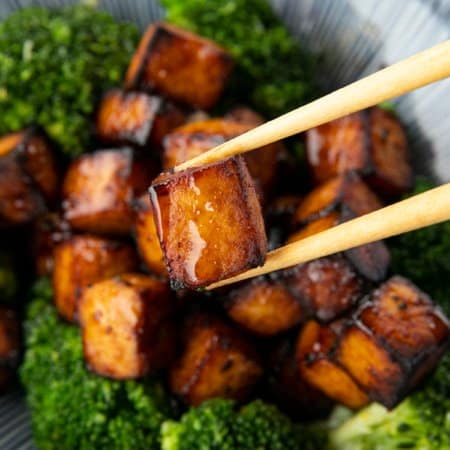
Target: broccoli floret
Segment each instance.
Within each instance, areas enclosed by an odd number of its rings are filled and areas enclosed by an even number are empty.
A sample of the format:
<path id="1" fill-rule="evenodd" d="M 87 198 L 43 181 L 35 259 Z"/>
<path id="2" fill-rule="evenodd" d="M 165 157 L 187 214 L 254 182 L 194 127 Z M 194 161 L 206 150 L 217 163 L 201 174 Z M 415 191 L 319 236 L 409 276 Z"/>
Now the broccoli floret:
<path id="1" fill-rule="evenodd" d="M 311 99 L 315 92 L 312 81 L 314 69 L 312 59 L 305 54 L 295 40 L 277 18 L 266 0 L 163 0 L 162 4 L 166 7 L 168 20 L 182 27 L 187 28 L 204 36 L 214 40 L 229 50 L 237 62 L 233 80 L 230 84 L 230 88 L 224 97 L 228 101 L 251 104 L 259 111 L 269 116 L 276 116 L 300 105 Z"/>
<path id="2" fill-rule="evenodd" d="M 407 276 L 442 306 L 446 313 L 450 315 L 450 289 L 447 281 L 450 277 L 450 220 L 443 223 L 401 235 L 390 240 L 389 245 L 391 252 L 391 272 Z M 434 187 L 433 183 L 425 179 L 418 179 L 413 194 L 418 194 Z"/>
<path id="3" fill-rule="evenodd" d="M 24 8 L 13 14 L 0 24 L 0 135 L 17 130 L 32 123 L 39 123 L 59 145 L 66 154 L 74 156 L 87 149 L 92 127 L 92 115 L 98 98 L 103 90 L 120 82 L 138 40 L 138 32 L 134 25 L 119 23 L 105 12 L 96 11 L 89 6 L 77 6 L 51 10 L 37 7 Z"/>
<path id="4" fill-rule="evenodd" d="M 59 318 L 51 302 L 51 288 L 48 280 L 41 280 L 33 291 L 34 298 L 29 305 L 25 324 L 26 344 L 27 349 L 20 372 L 22 381 L 27 391 L 27 401 L 32 413 L 32 426 L 35 443 L 40 450 L 87 450 L 96 449 L 121 450 L 158 449 L 160 425 L 171 413 L 170 401 L 160 383 L 152 379 L 141 381 L 115 381 L 97 376 L 87 370 L 84 364 L 82 346 L 78 328 L 62 322 Z"/>
<path id="5" fill-rule="evenodd" d="M 13 263 L 12 259 L 9 253 L 0 250 L 0 303 L 10 303 L 13 299 L 17 291 L 17 281 Z"/>
<path id="6" fill-rule="evenodd" d="M 204 402 L 200 407 L 192 408 L 182 416 L 179 422 L 167 421 L 162 426 L 162 450 L 256 450 L 301 449 L 310 450 L 322 448 L 319 444 L 325 442 L 325 430 L 310 429 L 306 426 L 300 426 L 295 424 L 274 406 L 257 399 L 237 411 L 233 401 L 222 399 L 215 399 Z"/>
<path id="7" fill-rule="evenodd" d="M 389 412 L 383 407 L 377 404 L 373 404 L 359 412 L 330 433 L 330 450 L 394 450 L 405 449 L 428 450 L 441 450 L 450 448 L 450 355 L 446 355 L 441 362 L 437 370 L 421 390 L 414 393 L 393 410 Z"/>

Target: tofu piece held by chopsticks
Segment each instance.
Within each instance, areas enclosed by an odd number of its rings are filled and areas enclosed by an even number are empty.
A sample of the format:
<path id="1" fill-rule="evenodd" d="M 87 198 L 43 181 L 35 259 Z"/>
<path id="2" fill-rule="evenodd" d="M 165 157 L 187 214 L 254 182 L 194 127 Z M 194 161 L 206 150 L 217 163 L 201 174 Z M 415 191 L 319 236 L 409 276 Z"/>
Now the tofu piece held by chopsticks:
<path id="1" fill-rule="evenodd" d="M 150 90 L 161 94 L 171 99 L 202 109 L 211 109 L 218 100 L 224 88 L 233 66 L 233 60 L 228 52 L 216 44 L 193 33 L 163 22 L 158 22 L 149 26 L 144 34 L 128 68 L 125 79 L 125 85 L 126 89 Z"/>
<path id="2" fill-rule="evenodd" d="M 192 288 L 202 287 L 264 263 L 267 247 L 267 241 L 261 209 L 253 182 L 242 157 L 235 157 L 211 164 L 172 174 L 163 174 L 153 182 L 150 191 L 158 234 L 172 285 L 176 289 L 185 287 Z"/>

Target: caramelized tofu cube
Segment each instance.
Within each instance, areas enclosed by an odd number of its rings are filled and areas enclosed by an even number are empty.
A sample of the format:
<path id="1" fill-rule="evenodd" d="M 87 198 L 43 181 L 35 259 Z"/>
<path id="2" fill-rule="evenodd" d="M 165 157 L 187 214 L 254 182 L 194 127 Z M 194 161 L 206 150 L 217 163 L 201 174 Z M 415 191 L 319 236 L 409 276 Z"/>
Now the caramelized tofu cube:
<path id="1" fill-rule="evenodd" d="M 263 264 L 265 259 L 267 243 L 261 209 L 251 177 L 242 158 L 237 157 L 170 175 L 164 174 L 153 182 L 150 191 L 158 234 L 173 288 L 198 288 L 237 274 L 247 269 Z"/>
<path id="2" fill-rule="evenodd" d="M 322 217 L 317 219 L 307 224 L 303 227 L 289 235 L 289 236 L 286 242 L 288 244 L 295 242 L 299 240 L 304 239 L 313 235 L 321 232 L 333 227 L 341 223 L 341 218 L 339 213 L 334 212 Z"/>
<path id="3" fill-rule="evenodd" d="M 0 223 L 6 225 L 18 225 L 31 221 L 46 210 L 46 204 L 50 203 L 55 200 L 58 194 L 59 180 L 56 161 L 49 140 L 38 128 L 29 128 L 22 131 L 4 136 L 0 138 Z"/>
<path id="4" fill-rule="evenodd" d="M 255 127 L 260 125 L 266 121 L 261 115 L 249 108 L 244 106 L 237 106 L 228 111 L 225 116 L 225 119 L 240 123 L 247 124 L 251 125 Z"/>
<path id="5" fill-rule="evenodd" d="M 54 250 L 54 264 L 53 277 L 54 299 L 58 310 L 62 317 L 69 321 L 77 321 L 78 303 L 84 289 L 96 282 L 127 272 L 135 270 L 138 263 L 136 254 L 132 246 L 118 241 L 87 235 L 77 235 L 57 245 Z"/>
<path id="6" fill-rule="evenodd" d="M 79 304 L 79 313 L 85 358 L 91 370 L 100 375 L 116 379 L 127 379 L 141 377 L 168 364 L 174 355 L 175 345 L 174 327 L 169 325 L 168 319 L 172 314 L 174 305 L 168 285 L 153 277 L 140 274 L 127 273 L 110 279 L 98 282 L 85 290 Z M 161 334 L 165 330 L 164 339 L 161 339 Z M 163 345 L 165 352 L 160 351 Z"/>
<path id="7" fill-rule="evenodd" d="M 139 159 L 133 151 L 127 148 L 119 150 L 104 150 L 84 155 L 73 162 L 69 168 L 64 181 L 63 190 L 64 203 L 63 201 L 64 216 L 73 228 L 82 231 L 102 234 L 121 235 L 127 234 L 131 231 L 134 219 L 133 203 L 136 198 L 146 191 L 154 173 L 154 168 L 149 165 L 148 161 Z"/>
<path id="8" fill-rule="evenodd" d="M 326 394 L 329 397 L 350 408 L 355 409 L 360 408 L 369 402 L 369 398 L 360 388 L 353 378 L 342 368 L 334 362 L 332 354 L 339 337 L 339 332 L 330 325 L 321 325 L 314 321 L 309 321 L 300 332 L 297 342 L 296 351 L 296 358 L 298 363 L 301 376 L 309 383 Z"/>
<path id="9" fill-rule="evenodd" d="M 225 303 L 226 310 L 231 319 L 247 330 L 256 334 L 264 336 L 271 336 L 287 330 L 300 323 L 305 317 L 303 308 L 300 302 L 288 289 L 282 282 L 271 280 L 267 278 L 257 278 L 232 291 Z"/>
<path id="10" fill-rule="evenodd" d="M 14 371 L 17 367 L 19 361 L 20 343 L 20 323 L 13 310 L 2 306 L 0 306 L 0 391 L 4 388 L 13 375 Z"/>
<path id="11" fill-rule="evenodd" d="M 176 129 L 165 138 L 163 145 L 163 167 L 167 169 L 182 163 L 211 149 L 255 127 L 255 123 L 241 122 L 225 119 L 209 119 L 211 120 L 193 122 Z M 279 143 L 274 143 L 247 153 L 244 158 L 248 166 L 249 172 L 265 193 L 269 192 L 275 180 L 276 170 L 279 155 L 282 148 Z"/>
<path id="12" fill-rule="evenodd" d="M 364 294 L 364 283 L 350 264 L 343 256 L 338 254 L 299 265 L 292 269 L 288 269 L 285 273 L 286 283 L 294 295 L 299 298 L 302 302 L 317 319 L 324 322 L 330 322 L 357 303 Z"/>
<path id="13" fill-rule="evenodd" d="M 378 191 L 389 196 L 395 196 L 409 191 L 413 185 L 413 172 L 410 164 L 407 140 L 405 133 L 398 119 L 391 113 L 380 108 L 371 108 L 369 111 L 370 135 L 371 145 L 371 154 L 373 169 L 368 178 L 368 182 Z"/>
<path id="14" fill-rule="evenodd" d="M 169 384 L 173 393 L 182 398 L 185 403 L 195 406 L 210 398 L 221 397 L 244 400 L 262 373 L 262 368 L 257 354 L 249 341 L 236 330 L 217 317 L 209 314 L 197 314 L 187 320 L 182 335 L 182 351 L 180 357 L 171 368 L 169 376 Z"/>
<path id="15" fill-rule="evenodd" d="M 180 125 L 184 122 L 184 116 L 179 108 L 172 105 L 166 109 L 165 103 L 161 97 L 150 95 L 144 92 L 138 92 L 132 91 L 128 92 L 118 89 L 114 89 L 107 92 L 101 102 L 97 115 L 96 126 L 97 134 L 103 142 L 111 144 L 145 146 L 149 144 L 160 144 L 163 137 L 170 129 Z"/>
<path id="16" fill-rule="evenodd" d="M 59 213 L 47 213 L 39 218 L 35 223 L 33 244 L 34 246 L 34 253 L 36 272 L 38 276 L 44 276 L 51 275 L 54 265 L 54 260 L 53 253 L 55 246 L 71 237 L 71 230 L 69 224 L 63 219 Z"/>
<path id="17" fill-rule="evenodd" d="M 167 97 L 194 107 L 209 109 L 215 105 L 221 94 L 232 69 L 233 63 L 232 59 L 228 52 L 213 42 L 195 34 L 163 22 L 159 22 L 149 26 L 142 38 L 137 50 L 132 59 L 125 78 L 125 88 L 130 89 L 149 89 L 160 93 Z"/>
<path id="18" fill-rule="evenodd" d="M 337 355 L 339 361 L 358 381 L 372 399 L 381 403 L 387 407 L 392 408 L 401 401 L 411 388 L 415 387 L 424 375 L 433 369 L 449 341 L 450 333 L 449 323 L 438 307 L 434 305 L 428 296 L 407 280 L 396 275 L 374 291 L 367 302 L 361 305 L 355 316 L 354 322 L 348 326 L 338 346 Z"/>
<path id="19" fill-rule="evenodd" d="M 310 130 L 306 134 L 306 148 L 307 160 L 315 181 L 319 183 L 338 175 L 355 170 L 366 176 L 369 183 L 379 192 L 388 195 L 397 195 L 409 190 L 412 185 L 412 171 L 409 160 L 406 135 L 399 121 L 390 113 L 378 107 L 374 107 L 367 110 L 338 119 Z"/>
<path id="20" fill-rule="evenodd" d="M 145 194 L 139 198 L 135 206 L 136 214 L 135 227 L 134 231 L 137 248 L 142 259 L 147 267 L 155 274 L 167 277 L 168 275 L 167 269 L 164 261 L 164 257 L 158 237 L 153 211 L 151 205 L 149 194 Z"/>

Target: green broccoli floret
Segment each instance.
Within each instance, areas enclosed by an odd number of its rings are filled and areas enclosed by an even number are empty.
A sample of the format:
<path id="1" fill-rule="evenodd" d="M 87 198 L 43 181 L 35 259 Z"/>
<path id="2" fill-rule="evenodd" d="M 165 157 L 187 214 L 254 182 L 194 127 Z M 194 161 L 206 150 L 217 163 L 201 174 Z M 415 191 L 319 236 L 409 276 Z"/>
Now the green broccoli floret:
<path id="1" fill-rule="evenodd" d="M 401 235 L 392 239 L 388 242 L 391 252 L 391 271 L 409 278 L 441 305 L 448 315 L 450 312 L 450 288 L 447 281 L 450 277 L 450 220 L 443 223 Z M 424 179 L 418 179 L 413 194 L 418 194 L 434 187 L 433 183 Z"/>
<path id="2" fill-rule="evenodd" d="M 229 90 L 223 97 L 229 101 L 241 103 L 246 102 L 253 106 L 259 111 L 269 116 L 276 116 L 300 105 L 311 99 L 315 92 L 312 81 L 314 69 L 311 58 L 306 55 L 295 40 L 277 18 L 266 0 L 162 0 L 162 4 L 166 7 L 168 20 L 180 26 L 191 30 L 216 41 L 230 51 L 237 63 L 233 79 Z"/>
<path id="3" fill-rule="evenodd" d="M 133 25 L 119 23 L 108 14 L 89 7 L 81 5 L 52 10 L 36 7 L 24 8 L 13 14 L 0 24 L 0 135 L 17 130 L 32 123 L 41 124 L 67 155 L 76 155 L 87 149 L 92 127 L 92 115 L 97 101 L 103 90 L 120 82 L 138 40 L 138 31 Z"/>
<path id="4" fill-rule="evenodd" d="M 373 404 L 359 412 L 330 433 L 330 450 L 397 450 L 404 449 L 427 450 L 441 450 L 450 448 L 450 355 L 446 355 L 441 362 L 437 370 L 421 390 L 414 393 L 393 410 L 389 412 L 383 407 L 377 404 Z"/>
<path id="5" fill-rule="evenodd" d="M 27 348 L 20 372 L 22 381 L 27 391 L 27 401 L 32 413 L 32 426 L 35 443 L 40 450 L 86 450 L 97 449 L 119 450 L 159 449 L 159 433 L 161 423 L 170 416 L 171 409 L 169 400 L 160 383 L 149 378 L 144 381 L 115 381 L 100 377 L 88 371 L 84 365 L 82 346 L 78 328 L 62 322 L 59 318 L 51 302 L 51 288 L 48 280 L 41 280 L 33 290 L 33 299 L 29 305 L 25 324 L 26 344 Z"/>
<path id="6" fill-rule="evenodd" d="M 0 251 L 0 303 L 10 303 L 14 297 L 17 291 L 17 280 L 12 259 L 10 254 L 4 251 Z"/>
<path id="7" fill-rule="evenodd" d="M 280 450 L 299 449 L 310 450 L 323 448 L 318 444 L 326 441 L 324 430 L 310 429 L 306 426 L 300 426 L 295 424 L 274 406 L 257 399 L 237 411 L 233 401 L 222 399 L 213 399 L 205 402 L 198 407 L 192 408 L 182 416 L 179 422 L 167 421 L 162 425 L 162 450 L 259 450 Z"/>

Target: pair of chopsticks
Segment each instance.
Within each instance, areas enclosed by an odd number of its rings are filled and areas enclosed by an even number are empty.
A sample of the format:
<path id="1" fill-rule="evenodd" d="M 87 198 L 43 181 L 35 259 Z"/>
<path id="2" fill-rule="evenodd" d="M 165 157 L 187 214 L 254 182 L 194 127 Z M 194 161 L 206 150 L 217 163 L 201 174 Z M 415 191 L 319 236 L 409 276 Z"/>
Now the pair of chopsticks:
<path id="1" fill-rule="evenodd" d="M 450 40 L 444 42 L 366 77 L 310 103 L 263 124 L 175 167 L 175 172 L 216 161 L 253 150 L 344 116 L 375 105 L 450 76 Z M 269 252 L 265 264 L 261 267 L 255 268 L 233 277 L 210 285 L 207 289 L 212 289 L 249 278 L 286 268 L 358 246 L 445 221 L 450 219 L 450 183 L 439 187 L 347 222 L 312 236 Z"/>

